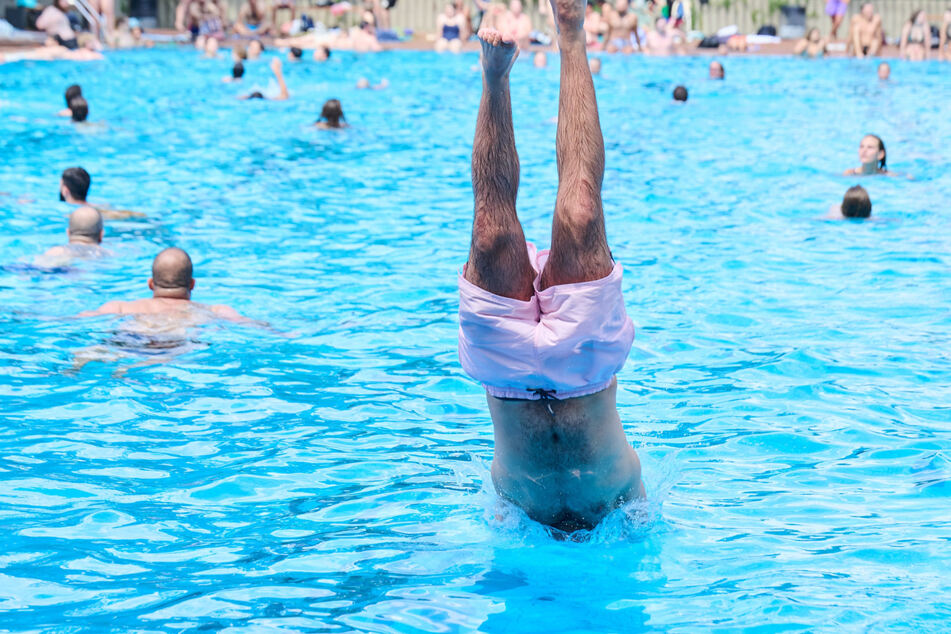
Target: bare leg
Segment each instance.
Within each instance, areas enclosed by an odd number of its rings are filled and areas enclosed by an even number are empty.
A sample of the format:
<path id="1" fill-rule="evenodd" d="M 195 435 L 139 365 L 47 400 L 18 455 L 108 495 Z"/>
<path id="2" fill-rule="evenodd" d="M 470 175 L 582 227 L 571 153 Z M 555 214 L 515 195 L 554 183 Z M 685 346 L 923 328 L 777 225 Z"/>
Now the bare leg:
<path id="1" fill-rule="evenodd" d="M 472 155 L 472 178 L 475 206 L 471 246 L 465 277 L 468 281 L 498 295 L 523 300 L 532 298 L 534 271 L 528 257 L 522 228 L 516 214 L 516 199 L 519 180 L 519 161 L 515 146 L 509 86 L 509 72 L 519 51 L 513 40 L 504 40 L 495 29 L 482 29 L 479 34 L 482 44 L 483 92 L 478 115 Z"/>
<path id="2" fill-rule="evenodd" d="M 611 272 L 613 264 L 606 237 L 601 195 L 601 188 L 604 170 L 604 147 L 594 88 L 587 59 L 583 24 L 585 0 L 551 0 L 558 27 L 558 40 L 561 56 L 560 96 L 556 143 L 559 184 L 552 231 L 551 253 L 541 277 L 541 287 L 601 279 Z"/>

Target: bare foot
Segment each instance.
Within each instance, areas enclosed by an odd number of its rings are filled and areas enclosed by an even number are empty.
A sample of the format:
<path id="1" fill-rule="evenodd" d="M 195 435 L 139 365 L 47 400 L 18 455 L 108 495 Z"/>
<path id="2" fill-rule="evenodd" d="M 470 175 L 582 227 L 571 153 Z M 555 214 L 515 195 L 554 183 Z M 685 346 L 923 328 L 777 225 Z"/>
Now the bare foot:
<path id="1" fill-rule="evenodd" d="M 550 0 L 552 10 L 556 20 L 559 35 L 571 37 L 582 31 L 585 9 L 586 0 Z"/>
<path id="2" fill-rule="evenodd" d="M 478 36 L 482 45 L 482 64 L 486 81 L 490 83 L 496 83 L 508 77 L 510 71 L 519 53 L 519 49 L 513 39 L 505 37 L 495 29 L 487 28 L 479 30 Z"/>

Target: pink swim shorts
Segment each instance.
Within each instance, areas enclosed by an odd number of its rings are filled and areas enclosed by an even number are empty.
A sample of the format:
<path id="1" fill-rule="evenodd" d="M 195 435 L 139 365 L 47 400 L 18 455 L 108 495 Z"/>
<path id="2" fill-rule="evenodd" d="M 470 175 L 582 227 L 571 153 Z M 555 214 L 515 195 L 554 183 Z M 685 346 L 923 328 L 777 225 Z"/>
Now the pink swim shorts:
<path id="1" fill-rule="evenodd" d="M 494 397 L 535 400 L 545 397 L 564 399 L 592 394 L 607 388 L 615 375 L 624 365 L 634 339 L 634 326 L 626 312 L 621 290 L 622 266 L 617 262 L 609 275 L 599 280 L 554 286 L 539 291 L 540 276 L 548 257 L 548 250 L 537 252 L 533 244 L 527 243 L 529 256 L 536 273 L 533 297 L 526 301 L 495 295 L 467 281 L 461 272 L 458 279 L 460 298 L 459 356 L 463 369 Z"/>

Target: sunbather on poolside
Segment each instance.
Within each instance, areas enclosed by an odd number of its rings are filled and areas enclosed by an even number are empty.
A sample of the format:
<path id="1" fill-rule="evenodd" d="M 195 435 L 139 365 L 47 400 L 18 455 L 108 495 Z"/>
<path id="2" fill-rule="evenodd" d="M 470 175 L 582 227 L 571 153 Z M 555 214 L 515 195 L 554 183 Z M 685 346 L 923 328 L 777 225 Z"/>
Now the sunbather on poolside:
<path id="1" fill-rule="evenodd" d="M 559 179 L 550 250 L 538 251 L 526 241 L 515 207 L 520 171 L 513 130 L 509 74 L 519 50 L 513 39 L 491 28 L 480 31 L 483 53 L 483 90 L 472 153 L 472 178 L 475 203 L 473 229 L 468 261 L 458 278 L 460 298 L 459 356 L 464 371 L 484 385 L 495 432 L 495 453 L 491 476 L 500 495 L 521 507 L 532 519 L 566 531 L 592 527 L 620 504 L 644 495 L 638 456 L 625 437 L 616 406 L 616 374 L 624 364 L 635 334 L 621 295 L 621 265 L 614 261 L 607 243 L 601 194 L 604 165 L 604 148 L 583 28 L 585 0 L 551 0 L 557 21 L 561 68 L 560 105 L 556 141 Z"/>

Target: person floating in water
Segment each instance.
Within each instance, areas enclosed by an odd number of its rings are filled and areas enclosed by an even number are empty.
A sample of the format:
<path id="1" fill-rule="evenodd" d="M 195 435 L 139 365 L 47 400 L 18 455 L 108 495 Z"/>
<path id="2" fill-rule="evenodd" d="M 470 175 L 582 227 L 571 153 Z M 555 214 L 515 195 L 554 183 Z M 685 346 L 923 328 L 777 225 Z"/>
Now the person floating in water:
<path id="1" fill-rule="evenodd" d="M 70 214 L 67 232 L 68 244 L 53 247 L 34 260 L 34 265 L 41 266 L 60 266 L 70 263 L 73 259 L 100 258 L 107 253 L 101 246 L 104 234 L 103 220 L 102 216 L 98 210 L 88 205 L 81 205 Z"/>
<path id="2" fill-rule="evenodd" d="M 830 210 L 829 217 L 835 219 L 865 219 L 870 217 L 872 209 L 872 204 L 868 193 L 866 189 L 860 186 L 852 186 L 846 192 L 840 205 L 833 206 Z"/>
<path id="3" fill-rule="evenodd" d="M 254 99 L 268 99 L 278 101 L 287 100 L 290 95 L 283 77 L 282 64 L 279 58 L 276 57 L 272 59 L 271 68 L 279 88 L 279 95 L 269 98 L 259 91 L 253 92 L 247 95 L 238 98 L 247 100 Z"/>
<path id="4" fill-rule="evenodd" d="M 61 175 L 59 199 L 72 205 L 88 205 L 99 211 L 103 218 L 112 220 L 119 219 L 125 219 L 133 217 L 141 218 L 146 217 L 144 213 L 127 210 L 114 209 L 105 205 L 100 204 L 92 205 L 86 200 L 91 183 L 91 176 L 83 167 L 73 167 L 65 169 Z"/>
<path id="5" fill-rule="evenodd" d="M 192 262 L 188 254 L 183 249 L 172 247 L 162 251 L 154 258 L 152 266 L 152 276 L 148 281 L 148 286 L 153 293 L 153 297 L 129 301 L 109 301 L 96 310 L 80 313 L 80 317 L 115 314 L 116 315 L 158 315 L 174 319 L 177 326 L 191 326 L 219 319 L 245 323 L 257 323 L 242 316 L 236 310 L 224 305 L 205 305 L 190 301 L 195 284 Z"/>
<path id="6" fill-rule="evenodd" d="M 708 70 L 708 75 L 709 79 L 714 80 L 725 80 L 725 69 L 721 62 L 715 60 L 710 63 Z"/>
<path id="7" fill-rule="evenodd" d="M 869 134 L 861 140 L 858 153 L 861 162 L 861 166 L 856 168 L 851 168 L 845 171 L 843 175 L 884 175 L 889 174 L 886 164 L 887 160 L 887 155 L 884 144 L 881 138 L 875 135 Z"/>
<path id="8" fill-rule="evenodd" d="M 459 354 L 462 368 L 485 387 L 496 440 L 492 476 L 498 494 L 518 505 L 534 520 L 565 531 L 591 528 L 616 507 L 645 495 L 638 456 L 625 437 L 616 406 L 616 373 L 623 367 L 634 338 L 634 327 L 626 312 L 621 289 L 622 267 L 613 260 L 607 241 L 601 195 L 605 156 L 595 93 L 587 59 L 583 27 L 585 0 L 550 0 L 557 20 L 561 79 L 556 144 L 559 183 L 555 205 L 550 250 L 538 251 L 525 237 L 515 208 L 520 172 L 513 128 L 509 75 L 519 50 L 512 37 L 486 27 L 478 34 L 482 44 L 483 88 L 472 152 L 474 221 L 468 261 L 459 275 Z"/>

